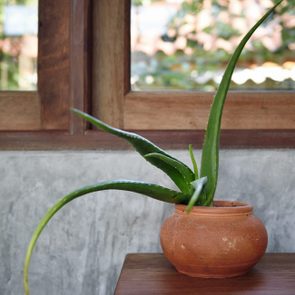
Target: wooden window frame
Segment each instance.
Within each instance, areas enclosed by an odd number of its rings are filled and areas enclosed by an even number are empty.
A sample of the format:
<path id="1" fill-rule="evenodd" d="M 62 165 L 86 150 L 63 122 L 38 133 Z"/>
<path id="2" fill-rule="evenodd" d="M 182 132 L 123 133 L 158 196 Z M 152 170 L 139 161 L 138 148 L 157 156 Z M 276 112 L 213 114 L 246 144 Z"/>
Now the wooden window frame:
<path id="1" fill-rule="evenodd" d="M 29 150 L 42 149 L 52 149 L 79 148 L 78 142 L 86 129 L 86 124 L 71 115 L 69 111 L 71 107 L 87 110 L 90 94 L 90 59 L 91 9 L 91 0 L 67 0 L 63 1 L 55 0 L 39 0 L 38 37 L 38 91 L 0 92 L 0 150 L 14 150 L 25 149 Z"/>
<path id="2" fill-rule="evenodd" d="M 89 0 L 57 1 L 40 0 L 39 37 L 39 88 L 38 95 L 33 95 L 37 111 L 29 111 L 28 119 L 33 114 L 37 114 L 33 127 L 27 128 L 25 122 L 18 125 L 30 130 L 0 131 L 0 149 L 26 149 L 30 150 L 49 149 L 99 149 L 103 148 L 122 149 L 129 146 L 112 136 L 92 129 L 81 120 L 70 115 L 69 108 L 74 107 L 87 111 L 115 126 L 137 132 L 166 148 L 186 148 L 189 143 L 193 143 L 197 147 L 201 147 L 204 129 L 213 95 L 205 92 L 132 92 L 130 86 L 130 0 L 107 0 L 93 1 Z M 224 110 L 221 146 L 225 148 L 295 148 L 295 93 L 290 91 L 273 91 L 271 92 L 231 92 Z M 58 51 L 56 58 L 52 58 L 52 52 Z M 49 21 L 54 18 L 60 20 L 56 22 Z M 17 99 L 23 99 L 16 93 Z M 16 100 L 11 105 L 18 105 Z M 59 5 L 64 5 L 63 10 Z M 56 42 L 51 41 L 56 37 Z"/>
<path id="3" fill-rule="evenodd" d="M 38 7 L 38 72 L 38 87 L 37 91 L 0 91 L 1 98 L 0 103 L 1 130 L 18 131 L 55 130 L 65 130 L 68 126 L 68 120 L 67 111 L 69 100 L 63 97 L 69 98 L 69 92 L 70 48 L 68 45 L 69 41 L 70 22 L 61 16 L 66 16 L 70 14 L 70 10 L 69 1 L 52 1 L 40 0 Z"/>

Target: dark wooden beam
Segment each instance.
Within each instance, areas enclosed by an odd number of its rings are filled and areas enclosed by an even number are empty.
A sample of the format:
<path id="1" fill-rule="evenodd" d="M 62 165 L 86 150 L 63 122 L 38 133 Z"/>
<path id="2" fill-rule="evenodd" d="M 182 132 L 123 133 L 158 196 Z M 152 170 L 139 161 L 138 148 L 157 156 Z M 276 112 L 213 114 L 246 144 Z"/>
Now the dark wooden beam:
<path id="1" fill-rule="evenodd" d="M 71 135 L 69 132 L 57 131 L 16 132 L 0 132 L 0 150 L 59 150 L 63 149 L 72 150 L 100 150 L 109 149 L 114 150 L 129 149 L 130 147 L 126 142 L 112 135 L 103 132 L 90 130 L 82 134 Z M 232 148 L 244 149 L 255 148 L 295 148 L 295 130 L 244 130 L 240 131 L 234 130 L 223 130 L 221 137 L 221 148 L 227 149 Z M 195 148 L 201 148 L 203 140 L 204 131 L 136 131 L 140 134 L 164 148 L 169 149 L 187 149 L 189 144 L 193 144 Z"/>

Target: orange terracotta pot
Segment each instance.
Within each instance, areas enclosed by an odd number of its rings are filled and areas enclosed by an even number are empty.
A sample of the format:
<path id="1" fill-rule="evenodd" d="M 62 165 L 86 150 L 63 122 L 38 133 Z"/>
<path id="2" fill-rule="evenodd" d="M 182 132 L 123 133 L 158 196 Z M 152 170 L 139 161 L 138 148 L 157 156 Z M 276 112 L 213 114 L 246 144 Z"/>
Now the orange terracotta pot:
<path id="1" fill-rule="evenodd" d="M 185 205 L 176 205 L 176 209 L 174 214 L 166 220 L 162 226 L 160 236 L 162 248 L 165 256 L 175 267 L 179 272 L 193 277 L 216 278 L 223 278 L 239 276 L 247 272 L 255 265 L 265 252 L 267 245 L 267 233 L 265 228 L 261 221 L 253 215 L 251 206 L 241 202 L 219 201 L 215 201 L 213 207 L 209 207 L 195 206 L 190 214 L 185 213 Z"/>

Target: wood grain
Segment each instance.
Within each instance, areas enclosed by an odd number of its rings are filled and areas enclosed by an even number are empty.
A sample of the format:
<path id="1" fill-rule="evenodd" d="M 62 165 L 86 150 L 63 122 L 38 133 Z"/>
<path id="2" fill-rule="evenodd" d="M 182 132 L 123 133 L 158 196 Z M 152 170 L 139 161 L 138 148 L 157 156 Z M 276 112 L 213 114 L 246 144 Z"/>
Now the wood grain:
<path id="1" fill-rule="evenodd" d="M 70 49 L 70 106 L 82 110 L 89 112 L 91 91 L 91 35 L 92 29 L 91 22 L 92 18 L 91 7 L 91 0 L 73 0 L 71 6 L 70 36 L 71 40 Z M 70 120 L 69 132 L 72 134 L 83 134 L 87 124 L 77 116 L 71 115 Z"/>
<path id="2" fill-rule="evenodd" d="M 148 129 L 169 130 L 181 130 L 194 129 L 201 130 L 206 128 L 210 106 L 212 101 L 213 95 L 209 93 L 177 92 L 176 93 L 162 92 L 130 92 L 125 98 L 125 109 L 124 126 L 128 129 L 135 129 L 144 130 Z M 295 94 L 291 92 L 231 92 L 225 104 L 222 125 L 222 129 L 295 129 Z"/>
<path id="3" fill-rule="evenodd" d="M 128 39 L 129 25 L 129 13 L 130 1 L 123 0 L 102 0 L 100 1 L 94 1 L 93 12 L 93 20 L 94 24 L 93 37 L 93 90 L 92 113 L 104 121 L 117 127 L 123 127 L 124 103 L 124 95 L 126 91 L 126 86 L 130 84 L 127 63 L 129 64 L 129 43 Z"/>
<path id="4" fill-rule="evenodd" d="M 192 278 L 178 273 L 166 259 L 162 254 L 129 254 L 126 258 L 123 267 L 116 289 L 115 295 L 149 295 L 177 295 L 182 294 L 191 295 L 195 295 L 199 294 L 204 295 L 214 294 L 219 295 L 239 294 L 248 295 L 290 295 L 294 293 L 295 285 L 295 254 L 266 254 L 253 270 L 246 275 L 238 278 L 222 279 L 206 279 Z"/>
<path id="5" fill-rule="evenodd" d="M 0 91 L 0 130 L 38 130 L 41 128 L 40 113 L 40 100 L 37 92 L 24 92 Z"/>
<path id="6" fill-rule="evenodd" d="M 39 40 L 38 47 L 38 90 L 41 100 L 41 110 L 42 128 L 49 130 L 55 129 L 60 130 L 67 129 L 69 125 L 69 107 L 70 85 L 70 61 L 69 57 L 70 51 L 70 10 L 71 0 L 62 1 L 56 0 L 46 1 L 48 0 L 39 0 L 39 27 L 38 36 Z"/>

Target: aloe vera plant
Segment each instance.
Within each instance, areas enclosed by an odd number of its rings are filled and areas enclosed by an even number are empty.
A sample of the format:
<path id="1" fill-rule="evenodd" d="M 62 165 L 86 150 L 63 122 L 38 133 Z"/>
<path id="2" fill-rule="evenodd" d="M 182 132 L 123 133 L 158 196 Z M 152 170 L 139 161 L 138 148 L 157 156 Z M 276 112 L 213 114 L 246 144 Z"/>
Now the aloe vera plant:
<path id="1" fill-rule="evenodd" d="M 137 181 L 125 180 L 114 180 L 102 182 L 92 185 L 86 186 L 70 193 L 62 198 L 52 207 L 47 212 L 34 232 L 28 247 L 25 260 L 24 271 L 24 284 L 25 294 L 29 295 L 28 275 L 31 256 L 35 245 L 39 236 L 46 225 L 55 214 L 65 205 L 75 199 L 86 194 L 109 189 L 129 191 L 141 194 L 164 202 L 187 205 L 186 211 L 189 212 L 194 205 L 205 206 L 212 206 L 218 177 L 218 165 L 219 143 L 222 113 L 233 71 L 243 48 L 253 33 L 283 0 L 280 0 L 259 20 L 243 38 L 233 54 L 228 64 L 213 101 L 210 113 L 203 146 L 200 171 L 198 169 L 191 144 L 189 147 L 189 152 L 193 167 L 193 170 L 177 159 L 173 157 L 156 145 L 143 137 L 135 133 L 128 132 L 112 127 L 96 118 L 79 110 L 73 109 L 74 113 L 103 131 L 107 132 L 128 141 L 142 157 L 168 175 L 178 188 L 178 190 L 174 190 L 155 184 Z"/>

